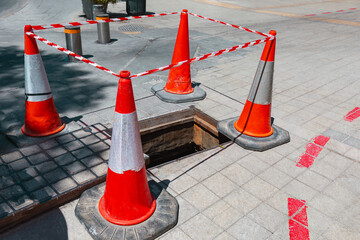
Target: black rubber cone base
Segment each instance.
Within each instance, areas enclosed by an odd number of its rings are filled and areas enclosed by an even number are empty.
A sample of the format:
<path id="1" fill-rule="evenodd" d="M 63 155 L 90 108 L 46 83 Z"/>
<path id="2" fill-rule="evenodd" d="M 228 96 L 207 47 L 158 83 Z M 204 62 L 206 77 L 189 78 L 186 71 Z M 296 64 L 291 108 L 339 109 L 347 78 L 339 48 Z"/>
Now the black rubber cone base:
<path id="1" fill-rule="evenodd" d="M 167 92 L 163 89 L 166 84 L 167 83 L 161 83 L 154 85 L 151 89 L 151 90 L 157 97 L 163 101 L 173 103 L 179 103 L 196 101 L 205 99 L 206 95 L 206 92 L 198 86 L 197 85 L 193 86 L 195 90 L 191 93 L 187 94 L 174 94 Z"/>
<path id="2" fill-rule="evenodd" d="M 156 182 L 151 180 L 149 183 L 150 190 L 156 201 L 156 207 L 155 211 L 150 218 L 136 225 L 124 226 L 113 224 L 104 219 L 101 215 L 98 209 L 98 205 L 101 197 L 103 196 L 105 188 L 105 183 L 96 186 L 84 192 L 83 192 L 75 209 L 75 214 L 93 238 L 97 240 L 115 240 L 119 239 L 124 240 L 128 239 L 141 240 L 155 239 L 175 226 L 178 220 L 178 211 L 179 207 L 176 199 L 172 196 Z"/>
<path id="3" fill-rule="evenodd" d="M 83 128 L 83 127 L 74 121 L 68 122 L 68 118 L 62 118 L 63 122 L 65 122 L 65 127 L 61 131 L 51 135 L 39 137 L 34 137 L 23 134 L 21 130 L 22 125 L 17 126 L 13 128 L 13 130 L 6 134 L 7 138 L 19 148 L 35 144 L 39 144 L 46 141 L 59 136 L 67 134 L 79 129 Z"/>
<path id="4" fill-rule="evenodd" d="M 290 137 L 289 132 L 275 125 L 272 126 L 274 130 L 273 134 L 267 137 L 253 137 L 242 134 L 235 129 L 234 124 L 237 119 L 231 119 L 223 120 L 218 123 L 217 128 L 219 132 L 227 137 L 243 148 L 250 150 L 259 151 L 264 151 L 286 143 L 290 142 Z"/>

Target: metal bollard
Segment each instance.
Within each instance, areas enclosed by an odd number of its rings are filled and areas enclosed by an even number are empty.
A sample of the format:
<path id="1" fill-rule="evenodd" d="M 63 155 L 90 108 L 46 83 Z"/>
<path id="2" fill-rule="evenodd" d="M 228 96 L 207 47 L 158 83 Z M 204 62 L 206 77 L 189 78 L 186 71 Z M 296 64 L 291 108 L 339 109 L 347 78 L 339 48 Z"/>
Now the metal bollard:
<path id="1" fill-rule="evenodd" d="M 81 56 L 82 54 L 82 48 L 81 39 L 80 26 L 66 26 L 64 30 L 65 32 L 66 43 L 67 49 Z M 73 62 L 78 61 L 77 59 L 71 56 L 68 56 L 68 58 L 69 62 Z"/>
<path id="2" fill-rule="evenodd" d="M 92 18 L 94 20 L 96 20 L 96 16 L 100 14 L 104 14 L 105 12 L 104 6 L 99 4 L 100 5 L 93 5 Z"/>
<path id="3" fill-rule="evenodd" d="M 109 22 L 99 22 L 101 23 L 97 23 L 98 41 L 98 43 L 105 44 L 110 42 L 110 35 Z M 99 14 L 96 16 L 96 20 L 105 20 L 109 19 L 109 14 Z"/>

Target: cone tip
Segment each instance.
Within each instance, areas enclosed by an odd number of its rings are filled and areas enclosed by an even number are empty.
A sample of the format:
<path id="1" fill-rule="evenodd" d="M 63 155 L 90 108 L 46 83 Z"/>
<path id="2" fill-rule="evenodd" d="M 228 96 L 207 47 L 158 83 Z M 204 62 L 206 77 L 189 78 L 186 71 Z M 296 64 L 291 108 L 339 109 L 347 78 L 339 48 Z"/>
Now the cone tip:
<path id="1" fill-rule="evenodd" d="M 129 78 L 130 76 L 130 71 L 124 70 L 120 72 L 120 77 L 123 78 Z"/>
<path id="2" fill-rule="evenodd" d="M 30 25 L 25 25 L 24 30 L 27 31 L 32 31 L 32 26 Z"/>
<path id="3" fill-rule="evenodd" d="M 262 61 L 271 62 L 273 62 L 275 57 L 275 45 L 276 39 L 274 39 L 271 41 L 266 42 L 261 58 Z M 268 33 L 271 35 L 276 36 L 276 31 L 274 30 L 272 30 Z"/>
<path id="4" fill-rule="evenodd" d="M 184 9 L 181 11 L 187 13 L 189 11 L 186 9 Z"/>
<path id="5" fill-rule="evenodd" d="M 39 54 L 39 50 L 37 46 L 37 44 L 34 38 L 29 36 L 27 36 L 26 32 L 33 32 L 32 27 L 31 25 L 26 25 L 24 28 L 24 53 L 27 55 L 32 55 Z"/>
<path id="6" fill-rule="evenodd" d="M 124 114 L 128 114 L 133 112 L 136 110 L 131 80 L 130 77 L 130 71 L 121 71 L 120 73 L 120 77 L 118 86 L 118 90 L 116 99 L 115 110 L 117 113 Z"/>
<path id="7" fill-rule="evenodd" d="M 277 32 L 274 30 L 272 30 L 268 33 L 274 36 L 276 36 Z"/>

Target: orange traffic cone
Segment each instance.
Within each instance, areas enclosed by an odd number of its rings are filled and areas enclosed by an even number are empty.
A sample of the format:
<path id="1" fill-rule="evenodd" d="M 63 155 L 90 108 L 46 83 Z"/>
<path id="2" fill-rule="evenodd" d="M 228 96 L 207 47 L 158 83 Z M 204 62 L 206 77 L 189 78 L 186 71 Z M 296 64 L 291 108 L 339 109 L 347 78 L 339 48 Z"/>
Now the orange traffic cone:
<path id="1" fill-rule="evenodd" d="M 108 221 L 115 224 L 124 225 L 134 225 L 146 220 L 153 214 L 156 206 L 156 202 L 150 192 L 147 179 L 138 123 L 131 80 L 129 71 L 121 71 L 118 89 L 115 111 L 115 122 L 113 128 L 108 171 L 105 192 L 99 203 L 99 210 L 102 216 Z"/>
<path id="2" fill-rule="evenodd" d="M 75 209 L 75 214 L 94 239 L 104 240 L 111 239 L 155 239 L 176 225 L 178 218 L 178 213 L 179 207 L 176 199 L 172 196 L 154 180 L 147 181 L 147 177 L 134 98 L 131 80 L 129 71 L 121 71 L 120 76 L 115 107 L 115 120 L 113 126 L 112 137 L 105 190 L 104 192 L 103 183 L 85 191 L 81 196 Z"/>
<path id="3" fill-rule="evenodd" d="M 271 126 L 271 108 L 272 92 L 273 78 L 274 64 L 275 50 L 276 38 L 274 40 L 267 42 L 263 51 L 259 65 L 248 97 L 243 110 L 238 121 L 235 122 L 235 128 L 240 132 L 249 136 L 258 137 L 265 137 L 269 136 L 273 133 L 273 129 Z M 276 32 L 272 30 L 268 33 L 275 36 Z"/>
<path id="4" fill-rule="evenodd" d="M 201 100 L 206 97 L 206 92 L 197 86 L 193 87 L 191 80 L 190 65 L 191 64 L 187 63 L 177 67 L 170 69 L 170 70 L 167 82 L 165 85 L 160 83 L 152 87 L 152 92 L 162 100 L 168 102 L 177 103 Z M 188 12 L 185 8 L 181 14 L 179 27 L 172 60 L 172 65 L 182 61 L 190 59 L 189 37 L 188 18 Z"/>
<path id="5" fill-rule="evenodd" d="M 26 135 L 36 137 L 51 135 L 61 131 L 65 127 L 65 123 L 62 122 L 56 109 L 42 60 L 41 56 L 38 49 L 36 41 L 34 38 L 24 34 L 25 42 L 25 94 L 26 98 L 25 103 L 25 123 L 21 129 L 22 132 Z M 23 29 L 27 32 L 32 31 L 32 27 L 28 25 Z"/>
<path id="6" fill-rule="evenodd" d="M 267 42 L 264 48 L 252 86 L 243 110 L 238 120 L 236 121 L 232 119 L 223 121 L 218 124 L 218 130 L 226 136 L 245 148 L 254 150 L 261 151 L 283 144 L 290 141 L 290 137 L 288 132 L 276 126 L 271 124 L 271 107 L 272 93 L 273 77 L 276 39 Z M 272 30 L 268 33 L 275 36 L 277 32 Z"/>
<path id="7" fill-rule="evenodd" d="M 168 80 L 164 88 L 164 90 L 170 93 L 179 94 L 188 94 L 193 92 L 195 88 L 192 88 L 191 83 L 190 64 L 188 63 L 174 68 L 170 69 Z M 188 12 L 185 8 L 181 14 L 180 23 L 179 27 L 176 41 L 172 60 L 172 64 L 182 61 L 190 59 L 189 39 L 188 18 Z"/>

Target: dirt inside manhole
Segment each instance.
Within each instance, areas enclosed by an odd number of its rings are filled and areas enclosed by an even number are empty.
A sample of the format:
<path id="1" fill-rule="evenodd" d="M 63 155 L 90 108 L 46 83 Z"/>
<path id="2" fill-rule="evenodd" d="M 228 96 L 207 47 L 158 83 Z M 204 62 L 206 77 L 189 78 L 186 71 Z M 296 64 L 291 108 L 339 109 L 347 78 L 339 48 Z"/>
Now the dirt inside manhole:
<path id="1" fill-rule="evenodd" d="M 141 121 L 139 122 L 144 153 L 150 156 L 150 157 L 146 164 L 148 168 L 152 167 L 201 151 L 216 147 L 229 140 L 219 133 L 216 128 L 217 121 L 195 108 L 191 108 L 186 110 L 175 112 L 150 119 Z"/>

